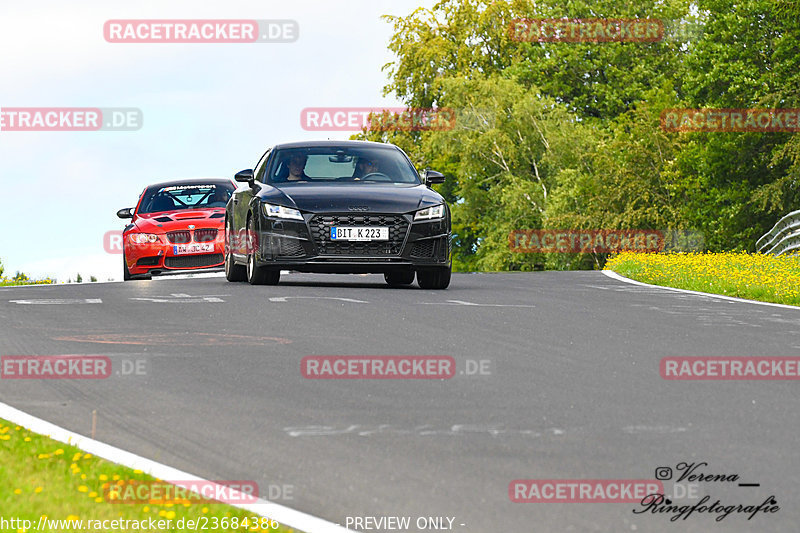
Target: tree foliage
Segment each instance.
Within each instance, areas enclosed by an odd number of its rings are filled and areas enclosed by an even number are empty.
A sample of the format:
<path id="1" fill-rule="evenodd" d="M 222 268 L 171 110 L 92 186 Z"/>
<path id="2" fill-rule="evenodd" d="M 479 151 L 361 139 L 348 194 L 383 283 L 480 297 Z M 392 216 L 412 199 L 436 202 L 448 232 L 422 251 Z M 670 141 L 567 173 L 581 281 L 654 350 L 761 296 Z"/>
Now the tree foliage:
<path id="1" fill-rule="evenodd" d="M 457 118 L 454 129 L 442 131 L 365 131 L 357 137 L 392 142 L 402 147 L 420 168 L 431 167 L 446 173 L 449 181 L 438 187 L 453 207 L 455 265 L 462 270 L 529 270 L 543 264 L 551 268 L 585 268 L 602 264 L 603 257 L 511 253 L 507 240 L 510 230 L 542 228 L 682 229 L 700 231 L 711 249 L 752 249 L 755 241 L 782 213 L 799 207 L 798 181 L 800 170 L 800 135 L 793 133 L 674 133 L 660 128 L 661 111 L 672 108 L 800 108 L 800 57 L 796 44 L 800 35 L 800 3 L 790 0 L 751 0 L 735 3 L 723 0 L 596 1 L 574 0 L 442 0 L 431 9 L 421 8 L 404 17 L 387 17 L 395 32 L 388 46 L 397 58 L 385 67 L 390 79 L 385 89 L 413 107 L 439 106 L 454 109 Z M 656 42 L 522 42 L 512 39 L 509 27 L 516 18 L 658 18 L 665 26 L 664 38 Z"/>

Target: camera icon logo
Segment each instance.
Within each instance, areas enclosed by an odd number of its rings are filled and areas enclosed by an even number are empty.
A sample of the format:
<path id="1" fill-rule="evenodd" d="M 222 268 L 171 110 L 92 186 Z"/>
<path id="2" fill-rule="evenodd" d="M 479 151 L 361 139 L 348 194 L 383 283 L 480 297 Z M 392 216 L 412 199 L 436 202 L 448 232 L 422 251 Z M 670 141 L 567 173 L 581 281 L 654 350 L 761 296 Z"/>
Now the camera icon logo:
<path id="1" fill-rule="evenodd" d="M 672 479 L 673 472 L 670 467 L 658 467 L 655 471 L 655 479 L 663 481 Z"/>

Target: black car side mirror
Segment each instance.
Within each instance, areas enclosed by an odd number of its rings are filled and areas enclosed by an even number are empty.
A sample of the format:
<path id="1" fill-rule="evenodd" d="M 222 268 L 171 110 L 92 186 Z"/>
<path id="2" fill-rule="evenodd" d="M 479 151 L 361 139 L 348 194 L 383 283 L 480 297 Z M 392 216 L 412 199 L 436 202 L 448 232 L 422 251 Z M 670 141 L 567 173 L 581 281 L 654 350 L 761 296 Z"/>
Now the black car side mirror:
<path id="1" fill-rule="evenodd" d="M 425 185 L 429 186 L 433 184 L 443 183 L 445 180 L 445 176 L 441 173 L 430 169 L 426 169 L 423 173 L 423 180 Z"/>
<path id="2" fill-rule="evenodd" d="M 118 218 L 123 219 L 132 219 L 133 217 L 133 208 L 124 208 L 119 210 L 116 214 L 117 214 Z"/>
<path id="3" fill-rule="evenodd" d="M 246 182 L 251 184 L 251 187 L 254 180 L 254 173 L 252 169 L 248 169 L 237 172 L 234 177 L 235 181 L 240 182 Z"/>

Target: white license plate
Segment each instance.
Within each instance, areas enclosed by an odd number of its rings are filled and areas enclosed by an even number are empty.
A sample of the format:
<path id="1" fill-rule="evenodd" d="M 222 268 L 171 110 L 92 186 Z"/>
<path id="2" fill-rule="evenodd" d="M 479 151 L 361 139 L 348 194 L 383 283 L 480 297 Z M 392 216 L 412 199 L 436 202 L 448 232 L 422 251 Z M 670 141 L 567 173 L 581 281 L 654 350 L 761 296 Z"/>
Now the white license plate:
<path id="1" fill-rule="evenodd" d="M 331 227 L 330 239 L 334 241 L 389 241 L 389 227 L 362 227 L 336 226 L 338 227 Z"/>
<path id="2" fill-rule="evenodd" d="M 194 254 L 209 253 L 214 252 L 214 243 L 194 243 L 190 244 L 173 245 L 173 255 Z"/>

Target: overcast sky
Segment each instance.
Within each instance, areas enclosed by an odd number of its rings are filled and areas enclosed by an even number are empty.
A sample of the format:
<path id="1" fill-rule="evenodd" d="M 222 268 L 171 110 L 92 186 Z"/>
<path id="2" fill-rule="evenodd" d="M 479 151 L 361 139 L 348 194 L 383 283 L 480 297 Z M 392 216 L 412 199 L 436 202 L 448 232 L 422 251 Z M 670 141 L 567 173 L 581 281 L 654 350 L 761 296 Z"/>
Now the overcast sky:
<path id="1" fill-rule="evenodd" d="M 300 127 L 300 113 L 304 107 L 362 107 L 402 105 L 395 98 L 381 96 L 387 77 L 380 67 L 393 59 L 387 47 L 392 27 L 379 17 L 384 14 L 407 15 L 417 7 L 433 5 L 433 0 L 373 0 L 239 1 L 209 2 L 160 0 L 129 2 L 3 2 L 0 6 L 0 69 L 3 79 L 0 89 L 0 107 L 128 107 L 142 109 L 144 126 L 137 131 L 51 132 L 0 131 L 0 256 L 8 277 L 18 270 L 34 276 L 57 276 L 61 282 L 78 272 L 104 279 L 121 277 L 121 257 L 104 252 L 103 234 L 124 227 L 115 211 L 132 206 L 147 183 L 176 177 L 231 176 L 238 170 L 251 167 L 269 145 L 286 141 L 349 137 L 347 132 L 308 132 Z M 122 44 L 105 42 L 103 24 L 110 19 L 292 19 L 299 24 L 299 39 L 291 43 L 205 44 Z"/>

